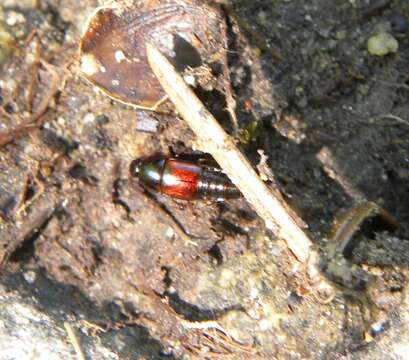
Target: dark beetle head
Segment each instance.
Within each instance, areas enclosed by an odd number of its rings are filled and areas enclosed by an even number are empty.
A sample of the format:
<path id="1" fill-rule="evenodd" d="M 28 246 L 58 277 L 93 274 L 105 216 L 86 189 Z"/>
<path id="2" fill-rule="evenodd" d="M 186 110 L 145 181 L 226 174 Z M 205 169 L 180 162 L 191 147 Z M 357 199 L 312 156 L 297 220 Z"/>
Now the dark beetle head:
<path id="1" fill-rule="evenodd" d="M 143 160 L 141 159 L 135 159 L 137 160 L 133 160 L 130 165 L 130 171 L 131 175 L 135 177 L 139 177 L 139 175 L 141 168 L 143 165 Z"/>
<path id="2" fill-rule="evenodd" d="M 151 190 L 158 191 L 160 190 L 160 186 L 163 169 L 163 167 L 166 159 L 159 157 L 149 157 L 151 158 L 139 159 L 133 160 L 130 166 L 130 171 L 131 175 L 138 178 L 140 183 L 145 187 Z"/>

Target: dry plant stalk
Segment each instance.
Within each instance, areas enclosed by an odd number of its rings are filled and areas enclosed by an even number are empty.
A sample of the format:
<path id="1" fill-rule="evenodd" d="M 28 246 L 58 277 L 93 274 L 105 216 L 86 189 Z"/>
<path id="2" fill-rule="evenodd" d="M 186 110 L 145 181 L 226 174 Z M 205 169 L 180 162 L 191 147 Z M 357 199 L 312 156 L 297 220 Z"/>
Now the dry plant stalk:
<path id="1" fill-rule="evenodd" d="M 265 184 L 259 177 L 245 157 L 236 146 L 233 140 L 223 129 L 212 115 L 175 70 L 173 66 L 159 50 L 151 44 L 147 44 L 147 54 L 150 65 L 154 73 L 167 94 L 175 106 L 177 110 L 189 125 L 197 137 L 197 145 L 206 152 L 210 153 L 258 214 L 265 222 L 267 227 L 275 229 L 277 235 L 285 240 L 289 248 L 300 261 L 305 262 L 310 259 L 312 242 L 287 211 L 278 198 L 275 197 Z"/>
<path id="2" fill-rule="evenodd" d="M 84 353 L 81 348 L 79 341 L 75 332 L 69 322 L 64 322 L 64 326 L 70 341 L 72 345 L 73 346 L 78 360 L 86 360 Z"/>

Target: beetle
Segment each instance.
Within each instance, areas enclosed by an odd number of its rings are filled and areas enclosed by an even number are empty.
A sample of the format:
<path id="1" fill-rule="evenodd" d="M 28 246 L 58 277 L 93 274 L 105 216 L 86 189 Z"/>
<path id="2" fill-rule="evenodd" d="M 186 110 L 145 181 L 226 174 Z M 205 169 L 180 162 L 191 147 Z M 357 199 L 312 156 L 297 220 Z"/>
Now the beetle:
<path id="1" fill-rule="evenodd" d="M 205 199 L 214 198 L 218 199 L 231 198 L 236 198 L 241 195 L 239 191 L 222 171 L 218 168 L 203 165 L 199 161 L 182 159 L 174 157 L 159 155 L 146 158 L 133 160 L 130 166 L 130 172 L 132 176 L 137 177 L 142 186 L 151 191 L 158 192 L 176 198 L 186 200 Z"/>

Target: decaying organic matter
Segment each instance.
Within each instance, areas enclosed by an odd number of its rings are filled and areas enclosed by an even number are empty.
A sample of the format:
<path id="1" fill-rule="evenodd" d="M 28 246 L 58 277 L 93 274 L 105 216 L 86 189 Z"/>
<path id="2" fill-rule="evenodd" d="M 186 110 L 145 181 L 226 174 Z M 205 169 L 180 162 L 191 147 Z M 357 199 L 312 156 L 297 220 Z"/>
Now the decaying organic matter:
<path id="1" fill-rule="evenodd" d="M 200 1 L 186 0 L 171 1 L 149 0 L 128 6 L 119 4 L 98 8 L 90 17 L 81 40 L 80 51 L 80 67 L 83 74 L 88 80 L 99 87 L 110 96 L 117 100 L 140 107 L 152 108 L 164 98 L 165 94 L 151 71 L 146 58 L 145 43 L 150 42 L 159 47 L 171 60 L 176 67 L 181 70 L 191 67 L 196 67 L 215 60 L 220 57 L 224 49 L 223 39 L 221 35 L 223 21 L 220 12 Z"/>
<path id="2" fill-rule="evenodd" d="M 375 230 L 379 232 L 388 230 L 392 232 L 398 228 L 398 224 L 388 213 L 373 202 L 366 202 L 352 207 L 338 216 L 335 220 L 331 234 L 329 236 L 329 241 L 327 247 L 327 260 L 325 264 L 324 269 L 330 278 L 348 288 L 359 289 L 365 288 L 368 282 L 368 278 L 363 270 L 347 260 L 351 257 L 353 249 L 356 245 L 357 234 L 364 223 L 368 223 L 372 220 L 376 219 L 377 223 L 369 225 L 373 228 L 365 231 L 372 234 Z"/>
<path id="3" fill-rule="evenodd" d="M 26 335 L 6 313 L 10 307 L 4 305 L 17 291 L 34 306 L 50 315 L 58 325 L 68 320 L 77 331 L 81 347 L 87 357 L 105 360 L 120 359 L 295 359 L 400 359 L 407 349 L 409 329 L 409 246 L 408 205 L 409 183 L 407 124 L 409 109 L 406 60 L 409 56 L 407 25 L 409 2 L 391 1 L 365 17 L 360 2 L 316 0 L 300 1 L 235 0 L 227 2 L 241 21 L 228 16 L 217 39 L 208 59 L 201 53 L 202 66 L 181 71 L 201 101 L 229 133 L 228 94 L 223 88 L 228 74 L 236 108 L 238 130 L 237 145 L 267 183 L 309 227 L 298 224 L 308 235 L 322 260 L 332 253 L 326 236 L 337 212 L 368 200 L 392 214 L 401 226 L 393 233 L 374 228 L 368 235 L 366 224 L 355 232 L 358 221 L 352 220 L 350 229 L 357 244 L 346 258 L 342 250 L 351 237 L 337 247 L 347 270 L 359 268 L 370 278 L 364 290 L 335 285 L 332 292 L 307 276 L 309 269 L 296 260 L 281 237 L 268 230 L 243 199 L 229 199 L 223 203 L 182 201 L 143 191 L 129 176 L 129 164 L 135 159 L 157 153 L 174 156 L 195 148 L 194 133 L 173 111 L 154 112 L 135 109 L 137 105 L 127 106 L 112 100 L 79 75 L 81 60 L 78 48 L 86 26 L 96 19 L 97 0 L 32 1 L 0 0 L 0 26 L 15 39 L 16 51 L 6 52 L 0 66 L 0 128 L 8 134 L 8 144 L 0 149 L 0 256 L 3 261 L 0 282 L 0 305 L 4 326 L 0 332 L 0 340 Z M 219 14 L 209 1 L 165 0 L 160 1 L 122 0 L 105 2 L 102 13 L 119 25 L 121 21 L 114 9 L 164 4 L 170 8 L 197 6 Z M 398 53 L 377 59 L 366 51 L 366 40 L 378 30 L 391 32 L 399 43 Z M 87 337 L 94 337 L 114 352 L 114 356 L 94 356 Z M 45 105 L 34 125 L 23 132 L 10 133 Z M 62 81 L 55 93 L 52 72 L 41 64 L 50 64 Z M 126 65 L 125 51 L 114 51 L 110 54 Z M 184 37 L 197 51 L 189 52 L 194 56 L 206 49 Z M 401 18 L 399 32 L 388 19 Z M 160 49 L 172 61 L 172 50 Z M 171 102 L 166 102 L 161 110 L 170 110 Z M 226 51 L 219 57 L 218 44 Z M 210 82 L 195 81 L 199 75 Z M 161 96 L 150 99 L 149 107 Z"/>

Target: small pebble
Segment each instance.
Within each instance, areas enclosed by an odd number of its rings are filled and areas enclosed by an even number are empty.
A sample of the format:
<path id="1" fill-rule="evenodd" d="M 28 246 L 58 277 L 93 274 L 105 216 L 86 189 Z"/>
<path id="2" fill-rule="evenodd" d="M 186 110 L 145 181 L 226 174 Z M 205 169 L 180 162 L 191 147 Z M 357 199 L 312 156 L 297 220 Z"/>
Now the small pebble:
<path id="1" fill-rule="evenodd" d="M 84 116 L 83 121 L 86 124 L 92 124 L 95 120 L 95 115 L 92 113 L 88 113 Z"/>
<path id="2" fill-rule="evenodd" d="M 367 49 L 370 55 L 378 56 L 382 57 L 390 53 L 395 53 L 398 51 L 399 45 L 396 39 L 389 33 L 382 32 L 372 36 L 368 40 L 367 45 Z"/>
<path id="3" fill-rule="evenodd" d="M 184 75 L 184 80 L 187 84 L 191 86 L 195 86 L 196 84 L 196 80 L 194 76 L 192 75 Z"/>
<path id="4" fill-rule="evenodd" d="M 57 123 L 62 126 L 65 126 L 66 122 L 64 118 L 62 117 L 58 117 L 57 119 Z"/>
<path id="5" fill-rule="evenodd" d="M 100 125 L 107 125 L 105 124 L 109 123 L 109 117 L 103 114 L 99 115 L 95 118 L 96 122 Z"/>
<path id="6" fill-rule="evenodd" d="M 376 336 L 384 332 L 385 330 L 385 325 L 387 325 L 387 322 L 378 322 L 380 323 L 376 323 L 371 326 L 371 334 L 372 336 Z"/>
<path id="7" fill-rule="evenodd" d="M 29 271 L 24 272 L 23 276 L 26 282 L 30 284 L 33 284 L 35 282 L 36 278 L 36 272 L 31 270 Z"/>
<path id="8" fill-rule="evenodd" d="M 13 11 L 11 11 L 7 13 L 6 21 L 7 25 L 11 26 L 15 26 L 15 25 L 24 23 L 25 22 L 25 18 L 23 14 Z"/>
<path id="9" fill-rule="evenodd" d="M 166 231 L 166 237 L 170 239 L 174 237 L 175 235 L 175 233 L 172 227 L 169 227 Z"/>
<path id="10" fill-rule="evenodd" d="M 157 133 L 159 124 L 157 120 L 151 117 L 147 116 L 140 116 L 142 117 L 138 117 L 136 124 L 136 131 L 142 132 L 153 133 Z"/>

